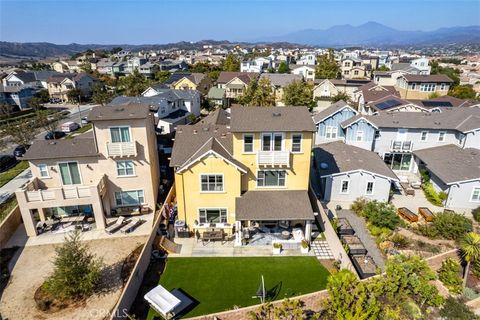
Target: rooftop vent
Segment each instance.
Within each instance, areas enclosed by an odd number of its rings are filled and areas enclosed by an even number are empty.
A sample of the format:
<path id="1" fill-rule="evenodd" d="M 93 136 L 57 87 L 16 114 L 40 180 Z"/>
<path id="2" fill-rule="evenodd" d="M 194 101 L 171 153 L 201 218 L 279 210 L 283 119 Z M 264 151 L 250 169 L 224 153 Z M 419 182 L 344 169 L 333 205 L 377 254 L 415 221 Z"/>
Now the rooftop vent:
<path id="1" fill-rule="evenodd" d="M 274 112 L 273 115 L 275 117 L 280 117 L 281 115 L 281 113 L 279 112 Z"/>
<path id="2" fill-rule="evenodd" d="M 323 162 L 321 163 L 320 164 L 320 168 L 324 170 L 328 168 L 328 164 Z"/>
<path id="3" fill-rule="evenodd" d="M 118 107 L 120 108 L 115 108 L 115 111 L 124 111 L 124 108 L 122 107 Z"/>
<path id="4" fill-rule="evenodd" d="M 209 131 L 209 129 L 210 128 L 206 127 L 201 128 L 204 130 L 202 131 Z"/>
<path id="5" fill-rule="evenodd" d="M 197 134 L 198 133 L 197 130 L 193 130 L 193 134 Z"/>
<path id="6" fill-rule="evenodd" d="M 440 122 L 439 121 L 435 121 L 434 124 L 436 125 L 440 125 Z"/>

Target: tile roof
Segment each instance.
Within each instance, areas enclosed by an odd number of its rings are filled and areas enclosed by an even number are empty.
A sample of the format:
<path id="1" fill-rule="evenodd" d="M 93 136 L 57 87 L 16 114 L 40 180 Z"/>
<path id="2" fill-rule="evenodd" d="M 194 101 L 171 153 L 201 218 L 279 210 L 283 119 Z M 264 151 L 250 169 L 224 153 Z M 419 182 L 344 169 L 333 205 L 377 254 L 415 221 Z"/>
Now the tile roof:
<path id="1" fill-rule="evenodd" d="M 299 132 L 304 131 L 315 132 L 316 128 L 309 111 L 307 107 L 298 106 L 292 107 L 245 107 L 235 106 L 231 108 L 231 132 L 257 132 L 280 131 L 297 131 Z"/>
<path id="2" fill-rule="evenodd" d="M 25 161 L 26 160 L 55 159 L 64 158 L 93 157 L 98 155 L 95 144 L 95 141 L 91 133 L 87 133 L 77 136 L 71 139 L 47 140 L 34 140 L 30 148 L 29 148 L 24 156 Z"/>
<path id="3" fill-rule="evenodd" d="M 399 180 L 393 172 L 384 162 L 382 158 L 377 153 L 354 146 L 346 144 L 340 141 L 335 141 L 333 142 L 327 143 L 315 146 L 314 150 L 314 157 L 319 175 L 324 176 L 340 173 L 361 170 L 377 174 L 396 180 Z M 322 162 L 327 165 L 326 169 L 322 169 Z"/>
<path id="4" fill-rule="evenodd" d="M 428 170 L 432 172 L 446 184 L 475 179 L 480 179 L 480 150 L 472 148 L 463 149 L 455 145 L 447 145 L 414 151 L 414 154 L 423 162 L 424 162 Z"/>
<path id="5" fill-rule="evenodd" d="M 146 104 L 128 104 L 124 105 L 115 105 L 99 106 L 92 109 L 88 115 L 88 119 L 92 121 L 115 120 L 140 119 L 144 119 L 148 117 L 150 113 L 150 106 Z"/>
<path id="6" fill-rule="evenodd" d="M 239 220 L 310 220 L 314 219 L 313 211 L 307 191 L 301 190 L 283 190 L 281 191 L 247 191 L 242 196 L 235 199 L 236 217 Z"/>

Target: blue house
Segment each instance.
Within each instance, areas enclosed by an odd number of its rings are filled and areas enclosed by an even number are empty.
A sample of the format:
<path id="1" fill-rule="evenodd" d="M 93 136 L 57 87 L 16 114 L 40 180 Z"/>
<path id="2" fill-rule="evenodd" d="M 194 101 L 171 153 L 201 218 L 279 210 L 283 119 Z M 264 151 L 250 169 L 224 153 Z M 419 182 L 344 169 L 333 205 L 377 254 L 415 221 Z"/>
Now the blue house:
<path id="1" fill-rule="evenodd" d="M 324 110 L 314 115 L 313 119 L 317 127 L 317 130 L 315 139 L 315 143 L 318 144 L 340 140 L 345 141 L 345 132 L 341 126 L 341 123 L 357 115 L 359 113 L 344 101 L 340 100 Z"/>
<path id="2" fill-rule="evenodd" d="M 379 128 L 365 117 L 361 115 L 357 115 L 346 120 L 341 123 L 341 128 L 345 135 L 345 143 L 351 145 L 357 146 L 366 150 L 373 151 L 375 138 Z"/>

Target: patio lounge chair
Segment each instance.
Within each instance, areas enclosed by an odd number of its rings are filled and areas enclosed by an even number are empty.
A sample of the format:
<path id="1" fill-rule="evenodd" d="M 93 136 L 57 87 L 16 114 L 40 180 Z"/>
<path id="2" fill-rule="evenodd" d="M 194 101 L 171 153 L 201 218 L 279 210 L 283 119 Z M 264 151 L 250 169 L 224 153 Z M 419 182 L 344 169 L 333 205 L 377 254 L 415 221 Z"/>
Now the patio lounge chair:
<path id="1" fill-rule="evenodd" d="M 133 218 L 129 220 L 127 224 L 120 229 L 121 232 L 124 233 L 129 233 L 135 230 L 137 226 L 138 226 L 143 222 L 138 218 Z"/>
<path id="2" fill-rule="evenodd" d="M 105 230 L 107 233 L 111 234 L 115 232 L 124 226 L 127 222 L 124 216 L 120 216 L 112 225 L 108 226 Z"/>

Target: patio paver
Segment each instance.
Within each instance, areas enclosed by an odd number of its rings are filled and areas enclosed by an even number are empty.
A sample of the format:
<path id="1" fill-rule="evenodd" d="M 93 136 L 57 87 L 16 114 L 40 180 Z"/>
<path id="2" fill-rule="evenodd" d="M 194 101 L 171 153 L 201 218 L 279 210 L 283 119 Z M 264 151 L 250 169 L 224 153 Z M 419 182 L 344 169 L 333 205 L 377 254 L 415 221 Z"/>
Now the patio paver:
<path id="1" fill-rule="evenodd" d="M 319 260 L 329 260 L 334 259 L 334 256 L 326 240 L 316 240 L 311 243 L 311 248 L 313 252 Z"/>

